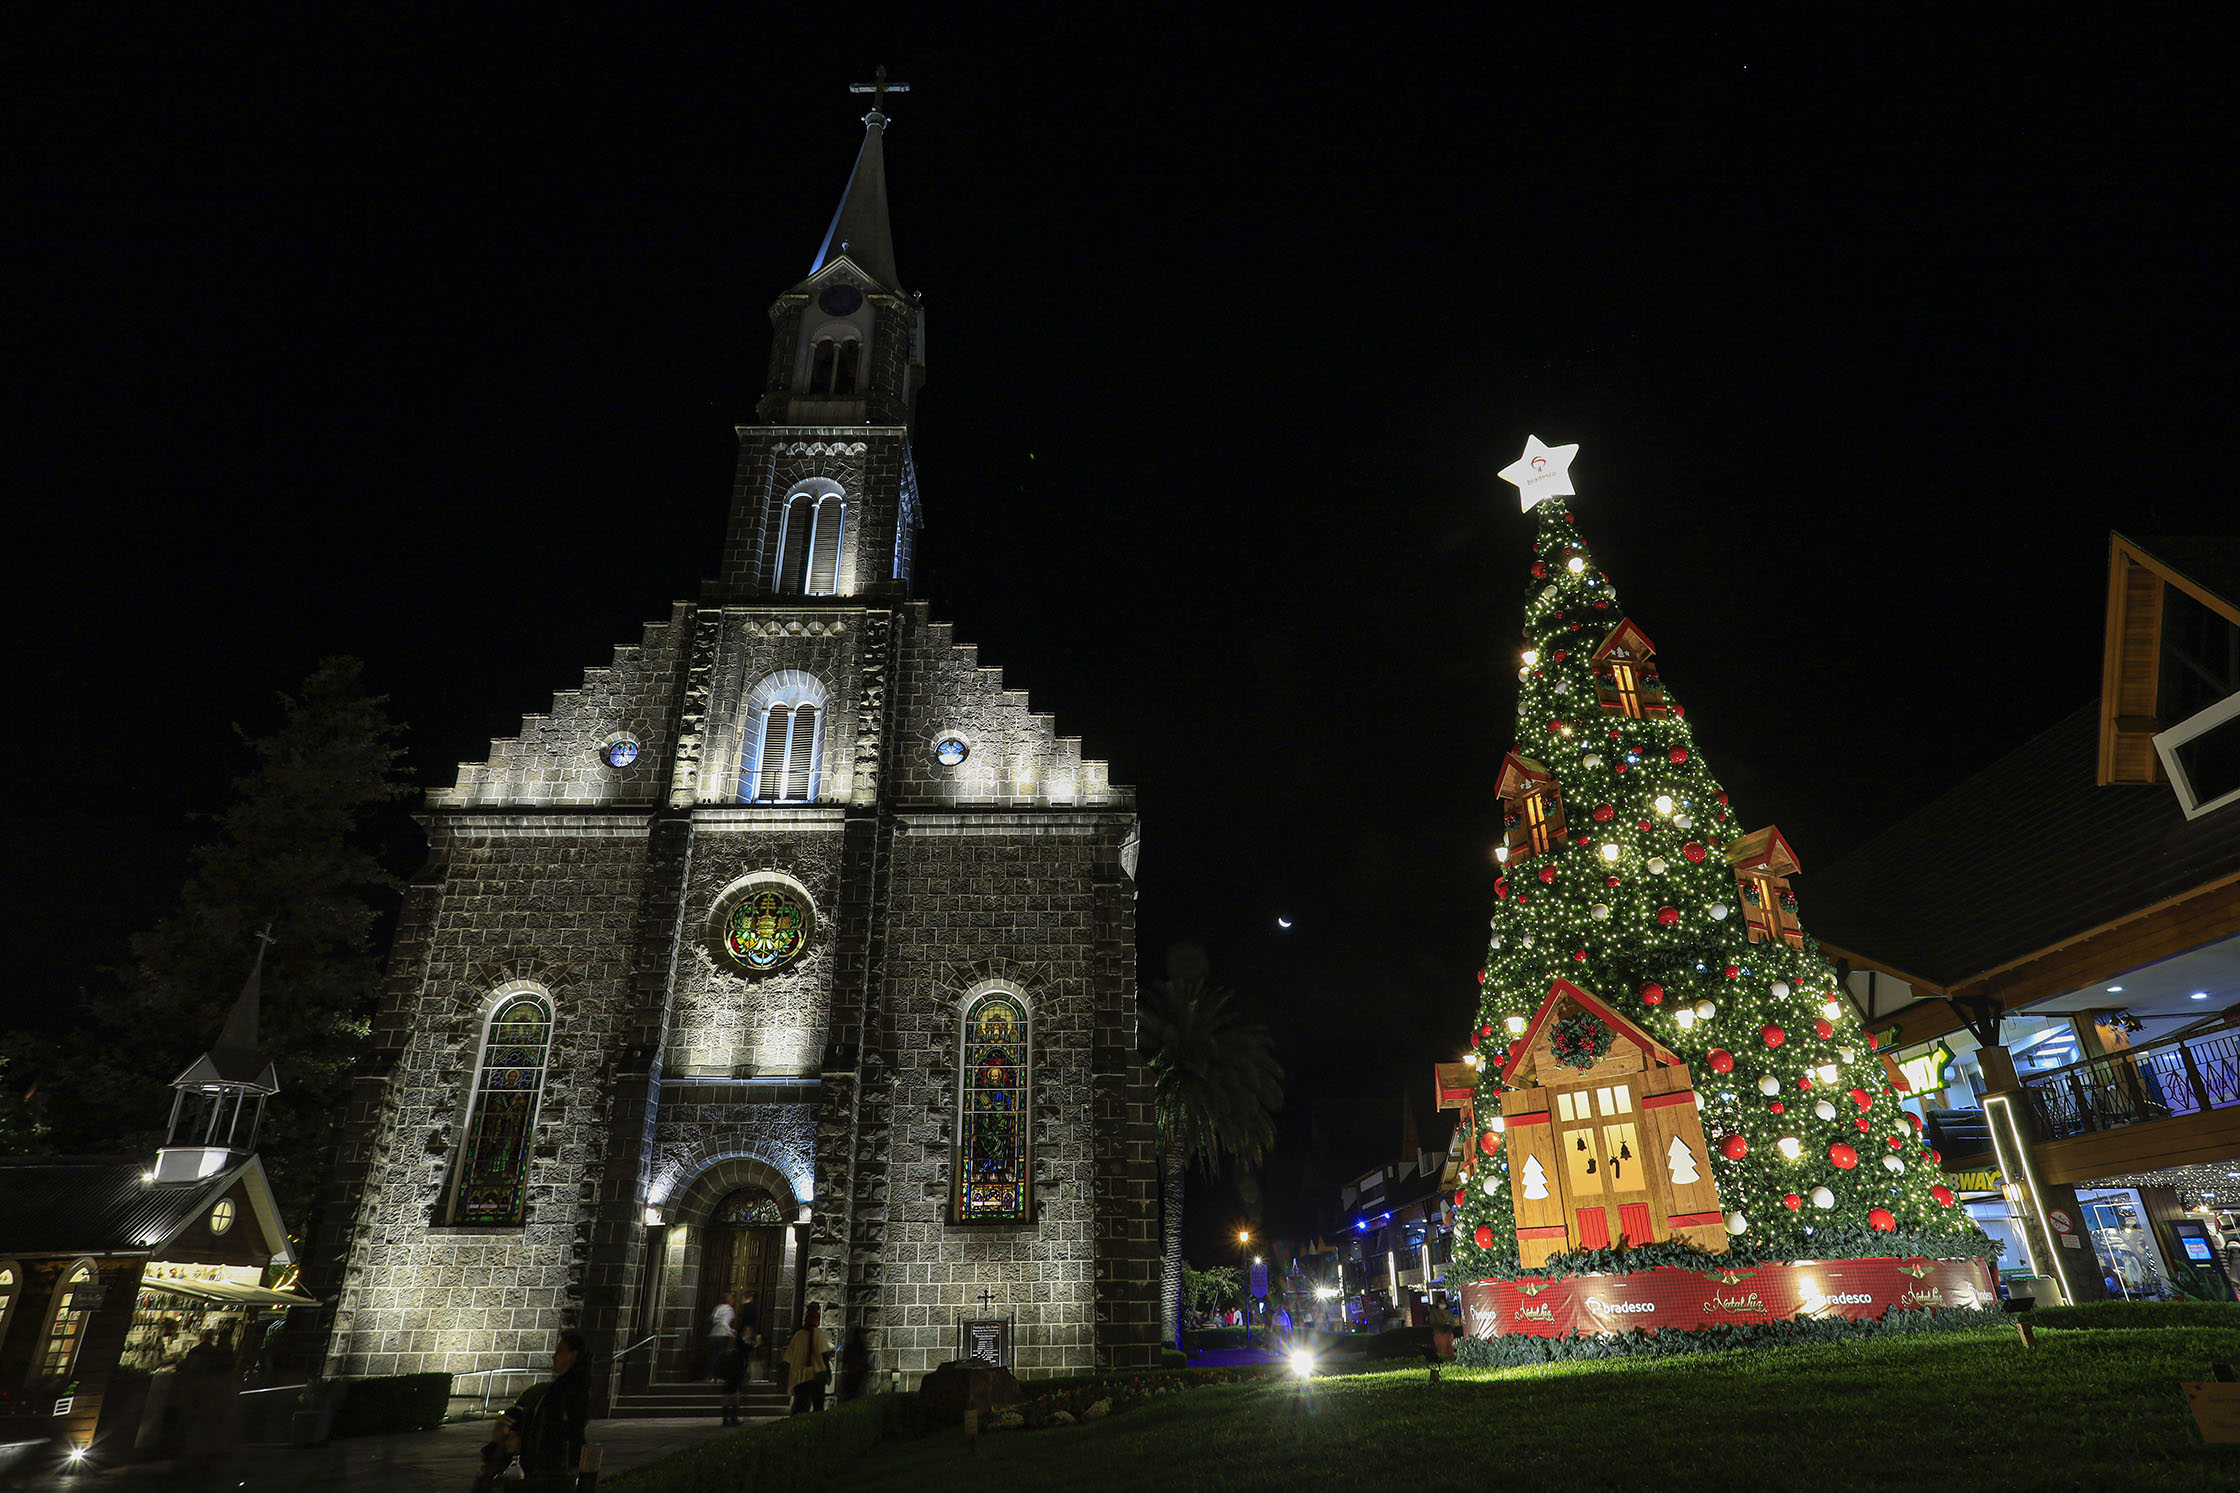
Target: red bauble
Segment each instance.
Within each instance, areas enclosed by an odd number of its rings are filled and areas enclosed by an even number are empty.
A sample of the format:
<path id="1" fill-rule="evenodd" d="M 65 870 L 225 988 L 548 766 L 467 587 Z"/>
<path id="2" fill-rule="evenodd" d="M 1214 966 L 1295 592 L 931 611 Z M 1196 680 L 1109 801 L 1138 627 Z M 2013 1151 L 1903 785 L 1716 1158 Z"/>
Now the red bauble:
<path id="1" fill-rule="evenodd" d="M 1674 747 L 1669 754 L 1669 760 L 1675 764 L 1682 764 L 1687 760 L 1688 754 L 1685 748 Z"/>
<path id="2" fill-rule="evenodd" d="M 1741 972 L 1739 966 L 1729 965 L 1724 967 L 1723 973 L 1725 978 L 1732 979 L 1737 978 Z"/>
<path id="3" fill-rule="evenodd" d="M 1907 1110 L 1904 1114 L 1905 1119 L 1917 1133 L 1922 1129 L 1922 1121 L 1920 1116 Z"/>
<path id="4" fill-rule="evenodd" d="M 1802 1206 L 1802 1200 L 1796 1192 L 1790 1192 L 1785 1194 L 1782 1200 L 1783 1206 L 1790 1211 L 1798 1211 Z"/>
<path id="5" fill-rule="evenodd" d="M 1459 1190 L 1454 1194 L 1453 1201 L 1453 1206 L 1458 1209 L 1466 1205 L 1466 1190 Z"/>
<path id="6" fill-rule="evenodd" d="M 1586 951 L 1582 950 L 1575 950 L 1573 957 L 1575 962 L 1585 962 L 1588 957 Z"/>
<path id="7" fill-rule="evenodd" d="M 1786 1041 L 1786 1035 L 1782 1028 L 1770 1023 L 1761 1028 L 1761 1037 L 1768 1048 L 1778 1048 Z"/>
<path id="8" fill-rule="evenodd" d="M 1785 1104 L 1779 1101 L 1775 1101 L 1769 1104 L 1769 1111 L 1777 1115 L 1785 1113 Z"/>
<path id="9" fill-rule="evenodd" d="M 1612 772 L 1623 775 L 1628 769 L 1626 762 L 1620 761 L 1613 764 Z"/>
<path id="10" fill-rule="evenodd" d="M 1896 1220 L 1888 1210 L 1879 1207 L 1869 1211 L 1868 1221 L 1872 1229 L 1883 1232 L 1895 1232 Z"/>
<path id="11" fill-rule="evenodd" d="M 1494 1029 L 1490 1023 L 1482 1026 L 1479 1030 L 1479 1036 L 1484 1037 L 1491 1036 Z M 1481 985 L 1483 982 L 1483 977 L 1481 973 Z"/>
<path id="12" fill-rule="evenodd" d="M 1814 1027 L 1815 1034 L 1819 1039 L 1826 1041 L 1832 1038 L 1834 1029 L 1831 1023 L 1824 1018 L 1815 1020 Z"/>
<path id="13" fill-rule="evenodd" d="M 1933 1164 L 1940 1165 L 1942 1160 L 1940 1152 L 1933 1148 L 1923 1147 L 1923 1157 Z"/>
<path id="14" fill-rule="evenodd" d="M 1591 837 L 1585 834 L 1581 834 L 1576 839 L 1576 843 L 1581 846 L 1585 846 L 1591 843 Z"/>
<path id="15" fill-rule="evenodd" d="M 1606 823 L 1612 821 L 1615 812 L 1612 805 L 1605 803 L 1596 806 L 1592 812 L 1593 819 L 1597 822 Z"/>
<path id="16" fill-rule="evenodd" d="M 1679 915 L 1676 909 L 1668 906 L 1659 909 L 1656 915 L 1657 920 L 1660 925 L 1669 927 L 1677 923 Z"/>
<path id="17" fill-rule="evenodd" d="M 1801 1091 L 1810 1091 L 1813 1086 L 1812 1079 L 1808 1076 L 1798 1078 L 1798 1086 Z"/>
<path id="18" fill-rule="evenodd" d="M 1564 662 L 1568 655 L 1567 650 L 1557 649 L 1552 652 L 1551 657 L 1551 662 L 1558 663 Z"/>
<path id="19" fill-rule="evenodd" d="M 1525 1045 L 1521 1037 L 1510 1042 L 1507 1050 L 1512 1060 L 1523 1051 Z"/>
<path id="20" fill-rule="evenodd" d="M 1930 1189 L 1930 1196 L 1942 1206 L 1950 1207 L 1955 1205 L 1956 1199 L 1951 1189 L 1942 1184 L 1937 1184 Z"/>
<path id="21" fill-rule="evenodd" d="M 1488 1131 L 1481 1135 L 1479 1145 L 1481 1152 L 1489 1156 L 1495 1154 L 1501 1143 L 1500 1133 Z"/>
<path id="22" fill-rule="evenodd" d="M 1652 832 L 1654 827 L 1651 821 L 1645 819 L 1638 822 L 1637 829 L 1642 833 L 1648 833 Z"/>
<path id="23" fill-rule="evenodd" d="M 1609 888 L 1617 888 L 1620 884 L 1620 878 L 1615 875 L 1611 875 L 1606 878 L 1605 885 Z"/>
<path id="24" fill-rule="evenodd" d="M 1664 998 L 1663 988 L 1658 983 L 1648 983 L 1641 988 L 1640 997 L 1645 1004 L 1652 1006 L 1660 1004 Z"/>
<path id="25" fill-rule="evenodd" d="M 1607 611 L 1609 604 L 1607 600 L 1596 600 L 1593 604 L 1593 608 L 1598 611 Z"/>
<path id="26" fill-rule="evenodd" d="M 1741 1134 L 1733 1134 L 1726 1137 L 1720 1144 L 1721 1154 L 1730 1160 L 1741 1160 L 1748 1154 L 1748 1141 Z"/>
<path id="27" fill-rule="evenodd" d="M 1879 1051 L 1879 1042 L 1875 1035 L 1871 1034 L 1867 1035 L 1867 1044 L 1871 1051 Z"/>
<path id="28" fill-rule="evenodd" d="M 1854 1127 L 1860 1134 L 1865 1135 L 1871 1128 L 1869 1120 L 1862 1115 L 1853 1121 Z"/>
<path id="29" fill-rule="evenodd" d="M 1845 1143 L 1839 1142 L 1830 1145 L 1827 1154 L 1830 1162 L 1839 1169 L 1848 1170 L 1855 1167 L 1858 1159 L 1857 1154 L 1853 1147 Z"/>
<path id="30" fill-rule="evenodd" d="M 1690 841 L 1682 845 L 1682 854 L 1689 862 L 1700 864 L 1706 859 L 1706 852 L 1704 846 L 1698 842 Z"/>
<path id="31" fill-rule="evenodd" d="M 1865 1090 L 1858 1088 L 1853 1088 L 1848 1091 L 1849 1097 L 1859 1109 L 1864 1110 L 1870 1108 L 1873 1102 L 1872 1096 Z"/>
<path id="32" fill-rule="evenodd" d="M 1611 727 L 1606 733 L 1609 739 L 1615 740 L 1619 738 L 1621 734 L 1620 730 Z"/>
<path id="33" fill-rule="evenodd" d="M 1888 1148 L 1894 1151 L 1901 1149 L 1903 1143 L 1901 1137 L 1894 1135 L 1886 1137 Z"/>
<path id="34" fill-rule="evenodd" d="M 1482 988 L 1487 983 L 1488 973 L 1485 969 L 1481 969 L 1478 973 L 1477 979 Z"/>
<path id="35" fill-rule="evenodd" d="M 1474 1232 L 1473 1238 L 1479 1249 L 1490 1249 L 1493 1241 L 1493 1232 L 1489 1225 L 1479 1225 Z"/>
<path id="36" fill-rule="evenodd" d="M 1547 729 L 1549 733 L 1554 734 L 1561 733 L 1566 727 L 1568 723 L 1563 718 L 1551 718 L 1547 723 Z"/>
<path id="37" fill-rule="evenodd" d="M 1552 883 L 1556 875 L 1556 868 L 1552 865 L 1547 865 L 1539 868 L 1538 877 L 1544 883 Z"/>
<path id="38" fill-rule="evenodd" d="M 1497 899 L 1507 899 L 1508 891 L 1505 877 L 1497 876 L 1494 886 Z"/>
<path id="39" fill-rule="evenodd" d="M 1720 805 L 1725 806 L 1729 804 L 1729 798 L 1727 793 L 1722 790 L 1716 794 L 1717 801 Z"/>
<path id="40" fill-rule="evenodd" d="M 1734 1066 L 1734 1058 L 1730 1052 L 1722 1048 L 1714 1048 L 1707 1055 L 1707 1061 L 1714 1072 L 1721 1074 L 1732 1073 Z"/>
<path id="41" fill-rule="evenodd" d="M 1531 574 L 1536 578 L 1546 577 L 1547 572 L 1547 565 L 1543 562 L 1535 561 L 1531 567 Z"/>

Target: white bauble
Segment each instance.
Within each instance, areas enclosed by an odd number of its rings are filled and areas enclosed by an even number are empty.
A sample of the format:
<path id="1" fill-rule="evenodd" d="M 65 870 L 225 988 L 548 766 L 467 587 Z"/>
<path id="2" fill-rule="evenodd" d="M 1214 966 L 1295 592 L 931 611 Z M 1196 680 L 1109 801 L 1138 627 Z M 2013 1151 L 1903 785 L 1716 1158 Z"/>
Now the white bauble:
<path id="1" fill-rule="evenodd" d="M 1589 769 L 1599 769 L 1603 764 L 1603 759 L 1600 755 L 1590 754 L 1583 759 L 1583 766 Z"/>
<path id="2" fill-rule="evenodd" d="M 1748 1221 L 1745 1215 L 1739 1211 L 1735 1211 L 1728 1214 L 1725 1222 L 1726 1228 L 1730 1235 L 1740 1235 L 1748 1229 Z"/>
<path id="3" fill-rule="evenodd" d="M 1856 1060 L 1856 1050 L 1847 1046 L 1838 1049 L 1838 1056 L 1843 1063 L 1850 1063 Z"/>
<path id="4" fill-rule="evenodd" d="M 1774 981 L 1770 988 L 1771 995 L 1776 999 L 1785 999 L 1791 992 L 1791 987 L 1784 981 Z"/>
<path id="5" fill-rule="evenodd" d="M 1518 678 L 1521 683 L 1529 680 L 1531 674 L 1531 670 L 1529 666 L 1519 667 L 1518 674 Z"/>
<path id="6" fill-rule="evenodd" d="M 1762 1076 L 1758 1081 L 1758 1088 L 1762 1095 L 1771 1096 L 1777 1095 L 1783 1090 L 1780 1080 L 1772 1075 L 1768 1074 Z"/>
<path id="7" fill-rule="evenodd" d="M 1524 947 L 1532 947 L 1535 943 L 1535 936 L 1531 934 L 1525 934 L 1522 938 L 1521 942 Z"/>
<path id="8" fill-rule="evenodd" d="M 1825 1210 L 1834 1207 L 1835 1199 L 1833 1192 L 1824 1185 L 1813 1189 L 1809 1197 L 1814 1207 Z"/>
<path id="9" fill-rule="evenodd" d="M 1829 1101 L 1823 1099 L 1815 1103 L 1814 1110 L 1815 1116 L 1822 1121 L 1833 1121 L 1837 1116 L 1837 1111 Z"/>
<path id="10" fill-rule="evenodd" d="M 1717 1006 L 1711 1000 L 1701 1000 L 1694 1006 L 1694 1014 L 1699 1022 L 1709 1021 L 1717 1015 Z"/>
<path id="11" fill-rule="evenodd" d="M 1483 1192 L 1488 1196 L 1498 1196 L 1500 1191 L 1500 1182 L 1498 1178 L 1488 1177 L 1483 1184 Z"/>
<path id="12" fill-rule="evenodd" d="M 1568 696 L 1571 692 L 1571 684 L 1569 680 L 1558 680 L 1553 687 L 1553 692 L 1559 696 Z"/>
<path id="13" fill-rule="evenodd" d="M 1661 857 L 1651 857 L 1647 862 L 1647 868 L 1651 874 L 1663 874 L 1667 868 L 1667 862 Z"/>
<path id="14" fill-rule="evenodd" d="M 1715 921 L 1722 921 L 1728 916 L 1729 910 L 1725 903 L 1714 903 L 1709 906 L 1708 911 L 1711 918 Z"/>
<path id="15" fill-rule="evenodd" d="M 1886 1154 L 1882 1159 L 1883 1166 L 1894 1174 L 1902 1174 L 1906 1168 L 1902 1159 L 1894 1154 Z"/>
<path id="16" fill-rule="evenodd" d="M 1491 940 L 1490 946 L 1495 949 L 1503 947 L 1504 939 L 1499 935 L 1495 935 Z"/>
<path id="17" fill-rule="evenodd" d="M 1684 831 L 1692 828 L 1693 823 L 1692 816 L 1682 813 L 1674 816 L 1672 821 L 1676 828 Z"/>
<path id="18" fill-rule="evenodd" d="M 1598 921 L 1607 920 L 1611 914 L 1611 909 L 1605 904 L 1597 903 L 1590 910 L 1590 917 Z"/>

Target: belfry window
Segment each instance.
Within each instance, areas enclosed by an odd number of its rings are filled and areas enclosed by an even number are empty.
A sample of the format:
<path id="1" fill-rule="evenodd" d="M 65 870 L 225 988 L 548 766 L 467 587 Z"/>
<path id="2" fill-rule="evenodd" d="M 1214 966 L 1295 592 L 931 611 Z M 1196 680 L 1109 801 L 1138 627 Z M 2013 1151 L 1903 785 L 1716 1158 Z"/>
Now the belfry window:
<path id="1" fill-rule="evenodd" d="M 852 337 L 839 338 L 821 337 L 813 344 L 808 392 L 812 396 L 850 396 L 856 393 L 860 363 L 861 343 Z"/>
<path id="2" fill-rule="evenodd" d="M 821 728 L 827 711 L 823 683 L 804 670 L 786 670 L 766 678 L 749 694 L 746 711 L 746 739 L 742 745 L 740 798 L 748 803 L 814 802 L 819 796 L 821 785 Z"/>
<path id="3" fill-rule="evenodd" d="M 517 1226 L 524 1221 L 529 1150 L 547 1066 L 552 1030 L 552 1014 L 545 1002 L 535 995 L 517 994 L 501 1000 L 487 1024 L 455 1192 L 451 1222 L 468 1226 Z"/>
<path id="4" fill-rule="evenodd" d="M 1018 995 L 994 990 L 975 999 L 965 1012 L 960 1059 L 958 1119 L 953 1157 L 952 1216 L 958 1223 L 1025 1222 L 1031 1218 L 1030 1095 L 1030 1036 L 1027 1010 Z"/>
<path id="5" fill-rule="evenodd" d="M 844 534 L 846 502 L 840 492 L 833 491 L 822 493 L 798 492 L 788 497 L 782 507 L 772 589 L 779 594 L 829 595 L 837 592 L 837 574 Z"/>

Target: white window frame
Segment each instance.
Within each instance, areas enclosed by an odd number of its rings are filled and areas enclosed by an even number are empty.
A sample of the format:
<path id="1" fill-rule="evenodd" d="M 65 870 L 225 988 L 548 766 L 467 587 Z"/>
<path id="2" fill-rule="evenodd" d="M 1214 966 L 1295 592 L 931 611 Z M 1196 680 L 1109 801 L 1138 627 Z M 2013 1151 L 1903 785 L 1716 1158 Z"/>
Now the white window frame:
<path id="1" fill-rule="evenodd" d="M 822 761 L 828 737 L 826 724 L 830 716 L 828 693 L 820 678 L 804 670 L 781 670 L 766 676 L 750 691 L 741 714 L 743 725 L 737 780 L 738 801 L 745 803 L 813 803 L 819 800 L 823 787 Z M 770 713 L 781 706 L 790 709 L 805 704 L 815 707 L 816 714 L 811 745 L 809 778 L 805 798 L 778 800 L 760 796 L 763 749 Z M 792 725 L 789 721 L 789 758 Z"/>
<path id="2" fill-rule="evenodd" d="M 2230 790 L 2205 803 L 2200 800 L 2193 783 L 2182 767 L 2177 751 L 2185 743 L 2240 716 L 2240 691 L 2152 737 L 2153 743 L 2186 818 L 2191 820 L 2240 802 L 2240 788 Z"/>

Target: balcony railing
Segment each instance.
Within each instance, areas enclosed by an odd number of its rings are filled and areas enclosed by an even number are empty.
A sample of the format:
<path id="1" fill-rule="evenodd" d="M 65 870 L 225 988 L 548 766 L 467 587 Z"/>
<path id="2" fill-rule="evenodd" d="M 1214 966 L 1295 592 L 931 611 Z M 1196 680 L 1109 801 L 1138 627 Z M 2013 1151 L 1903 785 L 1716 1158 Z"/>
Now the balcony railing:
<path id="1" fill-rule="evenodd" d="M 2210 1038 L 2171 1041 L 2104 1056 L 2025 1078 L 2041 1137 L 2053 1140 L 2240 1104 L 2240 1032 Z"/>

